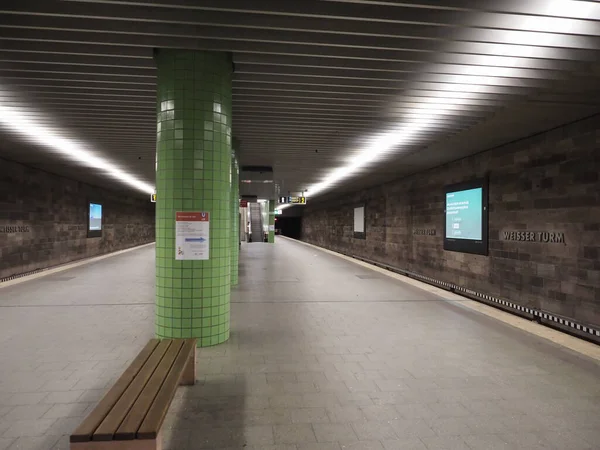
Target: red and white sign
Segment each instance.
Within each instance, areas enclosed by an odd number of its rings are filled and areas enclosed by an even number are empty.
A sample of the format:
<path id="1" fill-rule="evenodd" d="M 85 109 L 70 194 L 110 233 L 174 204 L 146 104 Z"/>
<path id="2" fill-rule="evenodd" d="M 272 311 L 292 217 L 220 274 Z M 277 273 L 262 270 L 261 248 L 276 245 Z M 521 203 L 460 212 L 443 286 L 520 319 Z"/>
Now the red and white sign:
<path id="1" fill-rule="evenodd" d="M 176 260 L 209 260 L 209 212 L 176 212 Z"/>
<path id="2" fill-rule="evenodd" d="M 248 201 L 246 200 L 240 200 L 240 207 L 245 208 L 248 206 Z"/>
<path id="3" fill-rule="evenodd" d="M 182 221 L 186 222 L 201 221 L 209 222 L 209 212 L 176 212 L 176 221 Z"/>

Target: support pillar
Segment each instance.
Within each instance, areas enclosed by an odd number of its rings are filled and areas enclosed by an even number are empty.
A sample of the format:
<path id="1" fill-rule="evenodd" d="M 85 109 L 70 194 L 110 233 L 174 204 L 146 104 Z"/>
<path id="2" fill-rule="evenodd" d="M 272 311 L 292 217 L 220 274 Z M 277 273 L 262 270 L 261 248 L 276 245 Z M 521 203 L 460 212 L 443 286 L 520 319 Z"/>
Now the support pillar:
<path id="1" fill-rule="evenodd" d="M 156 335 L 160 338 L 197 338 L 198 346 L 204 347 L 221 343 L 229 339 L 230 325 L 231 238 L 231 124 L 232 62 L 230 54 L 217 52 L 159 49 L 155 55 L 158 70 L 157 89 L 157 188 L 156 231 Z M 176 227 L 175 220 L 177 212 L 207 212 L 209 216 L 209 254 L 207 260 L 187 259 L 191 253 L 186 251 L 185 261 L 176 259 Z"/>
<path id="2" fill-rule="evenodd" d="M 271 200 L 267 203 L 269 204 L 268 212 L 269 210 L 268 219 L 269 226 L 268 237 L 268 243 L 274 243 L 275 241 L 275 234 L 274 230 L 275 220 L 275 200 Z"/>
<path id="3" fill-rule="evenodd" d="M 231 241 L 231 286 L 238 285 L 239 271 L 240 229 L 239 231 L 240 219 L 239 183 L 239 159 L 238 155 L 239 149 L 239 142 L 234 137 L 233 144 L 231 167 L 231 216 L 232 224 L 231 228 L 232 232 Z"/>

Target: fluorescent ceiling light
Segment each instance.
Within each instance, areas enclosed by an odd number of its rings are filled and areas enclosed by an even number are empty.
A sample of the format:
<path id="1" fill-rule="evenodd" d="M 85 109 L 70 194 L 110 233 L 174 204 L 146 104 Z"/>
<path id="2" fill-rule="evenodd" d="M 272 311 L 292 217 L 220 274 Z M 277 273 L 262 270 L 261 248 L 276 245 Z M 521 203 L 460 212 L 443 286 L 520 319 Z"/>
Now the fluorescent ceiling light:
<path id="1" fill-rule="evenodd" d="M 325 179 L 308 187 L 305 194 L 309 197 L 317 195 L 333 187 L 342 180 L 364 171 L 368 166 L 398 152 L 416 142 L 425 133 L 430 133 L 445 111 L 458 111 L 468 109 L 459 93 L 469 92 L 469 99 L 481 99 L 487 94 L 494 93 L 497 85 L 502 84 L 502 78 L 512 78 L 520 76 L 525 58 L 539 58 L 556 59 L 556 53 L 559 49 L 550 47 L 557 44 L 557 34 L 585 34 L 598 33 L 599 23 L 561 17 L 541 17 L 540 15 L 568 16 L 569 10 L 577 17 L 589 17 L 593 14 L 600 14 L 600 6 L 594 2 L 583 2 L 567 0 L 548 0 L 540 11 L 532 11 L 532 15 L 523 15 L 521 19 L 509 24 L 503 17 L 496 27 L 507 29 L 507 44 L 479 44 L 463 43 L 469 48 L 480 48 L 484 54 L 463 54 L 463 70 L 458 74 L 440 74 L 436 92 L 432 98 L 424 97 L 420 104 L 405 116 L 413 118 L 387 131 L 368 137 L 346 164 L 331 171 Z M 490 29 L 489 33 L 497 33 L 499 29 Z M 519 46 L 513 41 L 520 37 Z M 440 73 L 435 70 L 427 70 L 431 73 Z"/>
<path id="2" fill-rule="evenodd" d="M 144 182 L 120 168 L 108 160 L 98 156 L 88 149 L 84 143 L 67 137 L 63 137 L 57 128 L 43 124 L 39 121 L 39 117 L 43 117 L 41 113 L 33 113 L 0 103 L 0 127 L 25 138 L 29 142 L 45 147 L 72 160 L 88 167 L 102 171 L 113 178 L 142 192 L 150 194 L 155 192 L 154 186 Z"/>
<path id="3" fill-rule="evenodd" d="M 596 1 L 561 0 L 563 1 L 544 1 L 542 6 L 538 12 L 541 15 L 554 16 L 564 18 L 566 17 L 573 18 L 600 20 L 600 4 Z"/>

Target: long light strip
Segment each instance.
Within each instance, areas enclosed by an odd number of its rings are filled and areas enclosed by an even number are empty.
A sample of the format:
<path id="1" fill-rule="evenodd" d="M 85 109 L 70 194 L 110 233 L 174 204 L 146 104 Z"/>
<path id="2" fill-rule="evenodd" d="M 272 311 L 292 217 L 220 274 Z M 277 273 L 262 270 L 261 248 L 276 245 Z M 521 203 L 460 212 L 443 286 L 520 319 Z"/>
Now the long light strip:
<path id="1" fill-rule="evenodd" d="M 578 17 L 593 17 L 598 11 L 598 4 L 594 2 L 570 0 L 549 0 L 542 11 L 537 11 L 537 15 L 523 16 L 522 23 L 511 24 L 517 29 L 530 29 L 518 46 L 510 41 L 516 37 L 515 30 L 505 30 L 508 44 L 495 44 L 495 55 L 466 55 L 471 62 L 463 65 L 462 73 L 441 76 L 442 89 L 436 92 L 435 98 L 424 99 L 423 104 L 411 111 L 411 117 L 419 118 L 399 125 L 399 126 L 366 139 L 367 144 L 359 149 L 347 164 L 332 171 L 324 180 L 308 187 L 305 194 L 309 197 L 313 197 L 329 189 L 340 181 L 358 173 L 373 163 L 378 161 L 407 147 L 429 129 L 440 116 L 439 112 L 458 109 L 467 109 L 457 92 L 465 91 L 470 92 L 469 99 L 479 99 L 492 92 L 497 77 L 519 77 L 519 59 L 525 57 L 547 58 L 557 49 L 549 47 L 556 43 L 556 34 L 565 33 L 576 33 L 581 21 L 567 18 L 570 12 L 576 11 Z M 600 31 L 598 23 L 588 22 L 584 31 L 589 34 L 591 27 L 596 27 L 596 31 Z M 561 43 L 566 47 L 570 38 L 575 44 L 582 36 L 571 36 Z M 494 29 L 489 32 L 496 32 L 500 30 Z M 544 15 L 557 17 L 540 17 Z M 279 208 L 289 206 L 282 204 Z"/>
<path id="2" fill-rule="evenodd" d="M 41 114 L 31 114 L 17 108 L 0 103 L 0 127 L 4 128 L 11 132 L 24 137 L 27 141 L 47 148 L 87 167 L 103 171 L 109 176 L 140 191 L 151 194 L 155 192 L 154 186 L 144 182 L 120 168 L 108 160 L 95 155 L 93 151 L 87 149 L 85 144 L 69 138 L 63 137 L 56 131 L 43 124 L 37 119 Z"/>

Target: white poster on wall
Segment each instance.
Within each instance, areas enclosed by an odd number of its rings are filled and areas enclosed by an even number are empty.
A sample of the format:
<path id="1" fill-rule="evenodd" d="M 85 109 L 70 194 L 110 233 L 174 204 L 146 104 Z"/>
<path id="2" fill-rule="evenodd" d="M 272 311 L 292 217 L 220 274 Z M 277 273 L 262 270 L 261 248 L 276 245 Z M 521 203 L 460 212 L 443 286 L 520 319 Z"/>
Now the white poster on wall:
<path id="1" fill-rule="evenodd" d="M 353 231 L 355 232 L 364 233 L 365 231 L 365 224 L 364 207 L 357 207 L 355 208 L 354 209 L 354 226 Z"/>
<path id="2" fill-rule="evenodd" d="M 209 212 L 176 212 L 176 227 L 175 231 L 176 237 L 176 260 L 209 260 Z"/>
<path id="3" fill-rule="evenodd" d="M 269 232 L 274 232 L 275 230 L 275 225 L 269 225 Z"/>

